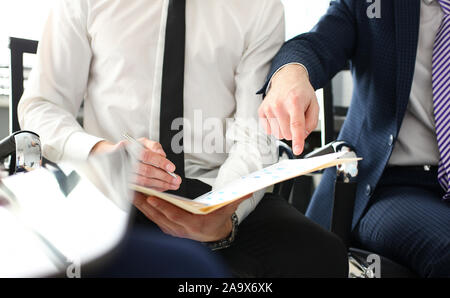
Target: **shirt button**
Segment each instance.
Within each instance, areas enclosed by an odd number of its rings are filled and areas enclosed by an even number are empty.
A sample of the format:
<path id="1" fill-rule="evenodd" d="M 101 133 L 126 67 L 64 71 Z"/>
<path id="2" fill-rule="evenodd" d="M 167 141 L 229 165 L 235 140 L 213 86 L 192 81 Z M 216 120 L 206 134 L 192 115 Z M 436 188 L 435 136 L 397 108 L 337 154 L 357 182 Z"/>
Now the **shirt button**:
<path id="1" fill-rule="evenodd" d="M 370 196 L 372 191 L 372 189 L 370 185 L 367 185 L 366 187 L 366 191 L 365 192 L 366 196 Z"/>
<path id="2" fill-rule="evenodd" d="M 391 134 L 389 138 L 389 146 L 392 146 L 394 143 L 394 136 Z"/>

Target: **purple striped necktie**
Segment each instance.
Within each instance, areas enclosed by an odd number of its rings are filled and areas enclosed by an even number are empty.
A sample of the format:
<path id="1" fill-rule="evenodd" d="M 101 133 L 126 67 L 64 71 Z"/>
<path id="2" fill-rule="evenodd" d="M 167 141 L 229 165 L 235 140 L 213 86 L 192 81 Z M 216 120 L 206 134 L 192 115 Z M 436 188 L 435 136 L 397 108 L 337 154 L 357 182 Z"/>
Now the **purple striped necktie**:
<path id="1" fill-rule="evenodd" d="M 444 13 L 444 17 L 436 37 L 433 50 L 432 69 L 432 84 L 435 122 L 437 139 L 440 156 L 438 179 L 439 183 L 446 192 L 443 200 L 450 200 L 450 0 L 438 0 Z"/>

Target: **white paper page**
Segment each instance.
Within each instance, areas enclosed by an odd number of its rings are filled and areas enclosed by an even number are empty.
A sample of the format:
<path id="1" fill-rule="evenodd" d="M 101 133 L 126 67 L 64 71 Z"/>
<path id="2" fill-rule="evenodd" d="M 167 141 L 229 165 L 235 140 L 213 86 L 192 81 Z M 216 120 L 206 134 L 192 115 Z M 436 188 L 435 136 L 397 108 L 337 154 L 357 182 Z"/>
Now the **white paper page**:
<path id="1" fill-rule="evenodd" d="M 258 171 L 252 173 L 239 179 L 234 181 L 222 188 L 208 193 L 197 198 L 194 201 L 206 204 L 209 206 L 225 203 L 240 197 L 243 197 L 259 190 L 280 182 L 291 179 L 302 174 L 307 173 L 316 168 L 321 167 L 334 161 L 346 154 L 346 152 L 340 152 L 308 159 L 284 160 L 278 163 Z"/>

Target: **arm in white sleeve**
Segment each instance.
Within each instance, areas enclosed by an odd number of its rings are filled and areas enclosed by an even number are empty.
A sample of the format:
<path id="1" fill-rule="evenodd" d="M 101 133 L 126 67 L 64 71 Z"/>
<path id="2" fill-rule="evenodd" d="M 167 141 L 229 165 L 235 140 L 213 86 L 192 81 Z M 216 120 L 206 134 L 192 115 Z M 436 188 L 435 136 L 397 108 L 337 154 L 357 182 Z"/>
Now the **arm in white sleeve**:
<path id="1" fill-rule="evenodd" d="M 229 182 L 262 168 L 266 165 L 276 162 L 278 157 L 278 151 L 274 139 L 266 135 L 258 124 L 258 109 L 262 99 L 256 92 L 264 81 L 269 70 L 271 61 L 284 42 L 285 36 L 284 10 L 282 2 L 270 0 L 268 1 L 261 1 L 263 5 L 258 15 L 256 24 L 250 31 L 247 42 L 248 46 L 242 57 L 235 76 L 236 86 L 235 96 L 237 105 L 234 122 L 227 129 L 227 140 L 233 143 L 227 159 L 221 167 L 214 186 L 216 188 L 224 185 Z M 265 190 L 256 193 L 240 205 L 236 213 L 240 223 L 254 210 L 264 195 Z"/>
<path id="2" fill-rule="evenodd" d="M 86 133 L 76 120 L 82 102 L 86 91 L 92 54 L 87 27 L 87 1 L 60 0 L 55 2 L 55 6 L 52 10 L 45 25 L 43 34 L 39 44 L 36 64 L 31 72 L 27 87 L 18 107 L 18 115 L 21 128 L 33 131 L 40 135 L 43 146 L 44 157 L 56 162 L 65 159 L 86 159 L 94 145 L 102 140 Z"/>

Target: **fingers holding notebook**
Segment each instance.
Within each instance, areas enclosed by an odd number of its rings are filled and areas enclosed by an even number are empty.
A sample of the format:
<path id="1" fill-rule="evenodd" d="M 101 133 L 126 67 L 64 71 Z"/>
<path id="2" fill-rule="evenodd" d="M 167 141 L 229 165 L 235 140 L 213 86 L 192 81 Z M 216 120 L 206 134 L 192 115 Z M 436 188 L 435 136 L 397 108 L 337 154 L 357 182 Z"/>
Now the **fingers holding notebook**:
<path id="1" fill-rule="evenodd" d="M 196 215 L 175 206 L 170 203 L 156 197 L 148 197 L 140 193 L 135 193 L 134 204 L 146 217 L 157 225 L 165 233 L 174 237 L 183 238 L 204 242 L 211 242 L 223 239 L 230 234 L 232 227 L 232 223 L 231 219 L 233 214 L 241 203 L 252 196 L 252 194 L 244 197 L 213 212 L 206 215 Z"/>

